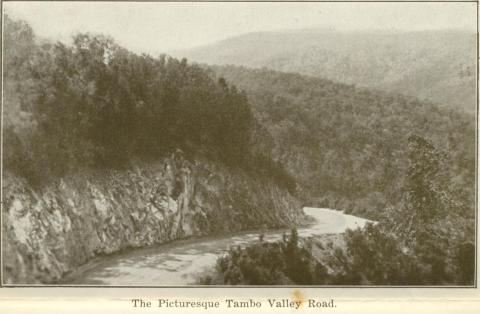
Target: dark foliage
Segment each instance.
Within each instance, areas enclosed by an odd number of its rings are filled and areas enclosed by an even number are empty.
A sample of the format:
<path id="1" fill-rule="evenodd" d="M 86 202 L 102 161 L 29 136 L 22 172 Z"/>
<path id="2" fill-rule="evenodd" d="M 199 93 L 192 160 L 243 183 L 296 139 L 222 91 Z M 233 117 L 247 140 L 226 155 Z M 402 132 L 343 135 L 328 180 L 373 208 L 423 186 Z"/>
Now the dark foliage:
<path id="1" fill-rule="evenodd" d="M 280 166 L 264 155 L 258 156 L 252 152 L 251 145 L 255 121 L 245 94 L 239 91 L 222 78 L 214 80 L 208 72 L 198 66 L 188 64 L 185 59 L 179 60 L 162 55 L 157 58 L 132 53 L 116 44 L 111 38 L 99 35 L 81 34 L 75 36 L 71 47 L 60 43 L 38 45 L 31 29 L 26 23 L 13 21 L 6 16 L 5 24 L 6 44 L 6 78 L 8 91 L 5 96 L 6 110 L 11 118 L 6 122 L 5 145 L 7 153 L 5 160 L 6 169 L 26 178 L 33 184 L 39 184 L 49 178 L 61 176 L 86 168 L 125 167 L 134 159 L 152 160 L 179 148 L 191 155 L 200 154 L 233 166 L 258 171 L 277 179 L 292 190 L 296 187 Z M 23 116 L 28 116 L 28 123 L 20 120 Z"/>
<path id="2" fill-rule="evenodd" d="M 228 255 L 218 259 L 216 268 L 219 276 L 212 277 L 208 275 L 201 279 L 201 283 L 206 284 L 256 285 L 300 284 L 314 284 L 323 278 L 326 270 L 314 261 L 310 249 L 300 245 L 297 230 L 293 229 L 289 237 L 284 236 L 284 240 L 276 243 L 260 243 L 244 248 L 239 247 L 230 249 Z"/>
<path id="3" fill-rule="evenodd" d="M 473 220 L 463 215 L 464 210 L 458 208 L 461 204 L 452 199 L 442 177 L 441 166 L 443 162 L 443 155 L 430 141 L 418 136 L 410 136 L 408 149 L 409 163 L 401 205 L 390 211 L 389 219 L 385 219 L 376 224 L 369 223 L 363 229 L 347 230 L 344 237 L 346 246 L 328 247 L 333 253 L 323 257 L 316 258 L 308 244 L 299 247 L 297 233 L 293 230 L 289 240 L 270 244 L 257 244 L 250 247 L 230 251 L 229 255 L 220 259 L 216 270 L 220 275 L 209 277 L 217 279 L 209 283 L 224 284 L 282 284 L 286 283 L 328 285 L 472 285 L 474 281 L 475 252 Z M 314 239 L 305 243 L 315 243 Z M 235 274 L 232 280 L 231 273 Z"/>

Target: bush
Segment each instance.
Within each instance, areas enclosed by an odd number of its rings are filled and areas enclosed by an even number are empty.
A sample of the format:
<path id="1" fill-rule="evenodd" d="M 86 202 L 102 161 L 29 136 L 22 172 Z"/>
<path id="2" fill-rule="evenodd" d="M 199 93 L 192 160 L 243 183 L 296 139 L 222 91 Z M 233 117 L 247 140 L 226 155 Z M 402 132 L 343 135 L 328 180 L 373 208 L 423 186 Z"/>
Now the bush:
<path id="1" fill-rule="evenodd" d="M 226 256 L 219 258 L 216 268 L 216 276 L 217 280 L 211 280 L 212 276 L 208 275 L 200 281 L 203 284 L 258 285 L 304 284 L 313 284 L 321 282 L 326 274 L 326 269 L 320 264 L 316 263 L 311 252 L 311 248 L 301 246 L 299 242 L 297 231 L 293 229 L 289 237 L 284 237 L 284 240 L 276 243 L 268 243 L 262 242 L 254 244 L 245 248 L 238 247 L 230 250 Z"/>

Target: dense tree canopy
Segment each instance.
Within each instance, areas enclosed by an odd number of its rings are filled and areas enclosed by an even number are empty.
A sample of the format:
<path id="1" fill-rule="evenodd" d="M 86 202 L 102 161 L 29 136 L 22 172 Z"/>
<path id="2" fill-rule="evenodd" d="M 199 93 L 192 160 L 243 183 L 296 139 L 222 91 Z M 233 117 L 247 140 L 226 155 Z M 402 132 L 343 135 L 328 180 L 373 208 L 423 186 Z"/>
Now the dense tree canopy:
<path id="1" fill-rule="evenodd" d="M 268 132 L 269 136 L 261 138 L 265 146 L 271 145 L 274 159 L 281 163 L 297 180 L 307 194 L 306 202 L 312 205 L 348 210 L 377 220 L 384 209 L 400 202 L 409 162 L 409 138 L 415 136 L 424 138 L 443 153 L 441 165 L 436 178 L 448 181 L 448 190 L 452 197 L 465 205 L 466 215 L 473 216 L 475 168 L 475 120 L 474 116 L 409 97 L 368 90 L 317 78 L 262 69 L 252 69 L 232 66 L 210 67 L 220 76 L 224 77 L 246 92 L 255 115 Z"/>
<path id="2" fill-rule="evenodd" d="M 280 167 L 271 161 L 267 154 L 255 154 L 251 148 L 252 138 L 258 128 L 245 94 L 241 92 L 221 78 L 216 81 L 209 72 L 195 65 L 189 65 L 185 59 L 179 60 L 162 55 L 156 58 L 146 55 L 137 55 L 121 47 L 110 38 L 101 35 L 79 34 L 74 37 L 71 46 L 60 43 L 38 43 L 30 27 L 26 23 L 12 21 L 7 16 L 5 26 L 7 49 L 5 60 L 9 94 L 5 96 L 6 109 L 12 117 L 28 116 L 30 123 L 24 123 L 18 118 L 12 118 L 7 125 L 6 147 L 9 152 L 6 159 L 6 168 L 35 182 L 54 176 L 60 176 L 83 167 L 123 167 L 133 158 L 153 159 L 179 147 L 188 153 L 202 154 L 233 166 L 254 169 L 259 165 L 274 170 L 269 173 L 278 178 L 288 179 Z M 20 125 L 28 130 L 19 130 Z"/>

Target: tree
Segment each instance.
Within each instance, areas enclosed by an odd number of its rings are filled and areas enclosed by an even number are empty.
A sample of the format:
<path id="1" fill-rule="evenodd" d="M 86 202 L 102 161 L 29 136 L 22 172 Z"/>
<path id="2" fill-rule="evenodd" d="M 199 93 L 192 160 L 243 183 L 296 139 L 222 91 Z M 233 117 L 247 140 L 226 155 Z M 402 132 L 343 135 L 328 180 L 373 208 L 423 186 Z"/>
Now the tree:
<path id="1" fill-rule="evenodd" d="M 399 214 L 398 221 L 395 222 L 397 234 L 401 235 L 408 242 L 414 242 L 422 240 L 422 236 L 428 236 L 427 232 L 432 232 L 431 227 L 434 227 L 441 219 L 445 218 L 449 203 L 448 195 L 445 192 L 445 177 L 441 170 L 444 166 L 444 154 L 436 149 L 431 142 L 419 136 L 413 135 L 408 138 L 408 152 L 409 164 L 403 195 L 403 206 Z"/>
<path id="2" fill-rule="evenodd" d="M 463 228 L 458 216 L 457 204 L 452 198 L 448 191 L 447 178 L 444 171 L 446 155 L 435 147 L 431 142 L 419 136 L 414 135 L 409 137 L 408 154 L 409 162 L 401 206 L 397 210 L 390 223 L 399 238 L 400 242 L 409 253 L 416 258 L 419 266 L 417 275 L 430 284 L 439 284 L 452 281 L 452 276 L 459 276 L 453 273 L 449 264 L 453 263 L 458 250 L 457 247 L 463 239 L 458 235 Z"/>

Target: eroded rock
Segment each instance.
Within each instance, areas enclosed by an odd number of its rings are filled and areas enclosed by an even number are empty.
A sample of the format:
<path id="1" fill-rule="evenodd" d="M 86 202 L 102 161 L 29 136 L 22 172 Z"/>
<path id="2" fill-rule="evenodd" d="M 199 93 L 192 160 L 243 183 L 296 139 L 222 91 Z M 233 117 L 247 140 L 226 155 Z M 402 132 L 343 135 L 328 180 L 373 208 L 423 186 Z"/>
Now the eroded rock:
<path id="1" fill-rule="evenodd" d="M 43 187 L 41 191 L 34 191 L 18 178 L 5 174 L 4 199 L 8 200 L 3 208 L 3 266 L 5 283 L 51 283 L 60 279 L 64 273 L 73 270 L 99 254 L 107 254 L 131 247 L 140 247 L 192 236 L 233 232 L 263 227 L 288 227 L 301 220 L 300 204 L 286 191 L 279 188 L 271 181 L 254 179 L 239 171 L 234 173 L 219 165 L 202 160 L 186 161 L 181 154 L 176 154 L 156 164 L 145 166 L 138 165 L 132 170 L 110 171 L 107 176 L 82 175 L 85 184 L 78 184 L 79 176 L 74 180 L 64 179 L 55 184 Z"/>

